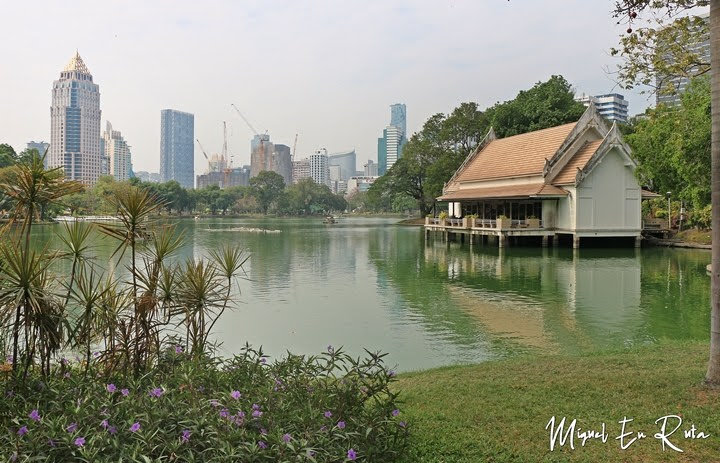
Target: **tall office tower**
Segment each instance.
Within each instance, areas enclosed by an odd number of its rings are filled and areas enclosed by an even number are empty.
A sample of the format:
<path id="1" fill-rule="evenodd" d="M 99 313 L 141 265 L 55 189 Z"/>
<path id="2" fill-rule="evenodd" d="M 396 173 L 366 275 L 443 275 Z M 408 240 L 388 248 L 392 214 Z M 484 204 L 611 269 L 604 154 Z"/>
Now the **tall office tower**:
<path id="1" fill-rule="evenodd" d="M 255 135 L 251 142 L 251 178 L 257 176 L 260 172 L 272 170 L 271 168 L 272 162 L 272 156 L 274 149 L 273 145 L 268 134 L 262 134 L 260 135 Z"/>
<path id="2" fill-rule="evenodd" d="M 326 148 L 317 151 L 309 157 L 310 171 L 310 176 L 314 182 L 320 185 L 330 186 L 328 157 Z"/>
<path id="3" fill-rule="evenodd" d="M 403 137 L 407 136 L 406 108 L 406 105 L 398 103 L 390 106 L 391 110 L 391 118 L 390 125 L 394 126 L 400 129 Z"/>
<path id="4" fill-rule="evenodd" d="M 342 180 L 346 181 L 356 173 L 356 155 L 355 150 L 351 150 L 351 151 L 332 154 L 328 156 L 328 160 L 329 166 L 339 166 L 341 171 L 340 178 L 336 180 Z"/>
<path id="5" fill-rule="evenodd" d="M 49 153 L 45 153 L 47 152 L 50 144 L 42 141 L 40 142 L 31 141 L 26 144 L 26 149 L 30 150 L 35 149 L 38 153 L 40 157 L 46 156 L 45 157 L 44 161 L 44 165 L 47 169 Z"/>
<path id="6" fill-rule="evenodd" d="M 128 180 L 131 176 L 132 169 L 130 148 L 122 136 L 120 131 L 113 130 L 111 123 L 107 120 L 106 125 L 106 129 L 103 135 L 104 156 L 108 159 L 108 170 L 107 174 L 111 175 L 117 180 Z"/>
<path id="7" fill-rule="evenodd" d="M 368 162 L 363 166 L 364 168 L 363 174 L 365 177 L 374 176 L 374 177 L 378 176 L 378 164 L 373 162 L 372 160 L 368 160 Z"/>
<path id="8" fill-rule="evenodd" d="M 592 102 L 595 106 L 598 112 L 604 117 L 610 121 L 615 121 L 627 123 L 628 117 L 628 102 L 623 95 L 615 93 L 607 94 L 593 96 L 583 96 L 574 98 L 578 101 L 582 103 L 587 107 Z"/>
<path id="9" fill-rule="evenodd" d="M 273 152 L 271 166 L 271 170 L 282 176 L 286 185 L 290 185 L 292 182 L 292 163 L 291 150 L 289 146 L 282 144 L 275 144 L 273 147 Z"/>
<path id="10" fill-rule="evenodd" d="M 658 90 L 656 93 L 656 105 L 662 103 L 673 106 L 680 103 L 681 95 L 690 82 L 690 78 L 682 76 L 669 77 L 657 74 L 655 85 Z M 689 54 L 695 55 L 695 62 L 702 63 L 710 63 L 710 44 L 709 21 L 709 14 L 704 14 L 693 18 L 702 20 L 702 29 L 696 29 L 691 32 L 700 32 L 698 40 L 683 46 L 682 55 Z M 668 56 L 662 58 L 667 62 L 673 62 L 675 58 Z M 700 70 L 701 65 L 691 66 L 691 73 L 695 70 Z M 699 27 L 698 25 L 691 23 L 691 27 Z"/>
<path id="11" fill-rule="evenodd" d="M 378 174 L 383 176 L 402 155 L 402 150 L 406 141 L 406 106 L 400 103 L 391 105 L 391 123 L 383 131 L 383 137 L 378 139 Z"/>
<path id="12" fill-rule="evenodd" d="M 309 159 L 302 159 L 304 160 L 292 161 L 292 183 L 295 184 L 301 180 L 305 178 L 310 178 L 310 164 Z"/>
<path id="13" fill-rule="evenodd" d="M 101 173 L 102 155 L 100 144 L 100 132 L 101 118 L 99 86 L 93 82 L 92 76 L 79 54 L 76 53 L 60 74 L 60 78 L 53 82 L 51 114 L 51 139 L 47 165 L 51 168 L 60 167 L 64 169 L 65 177 L 90 185 L 95 184 Z"/>
<path id="14" fill-rule="evenodd" d="M 163 183 L 174 179 L 184 188 L 193 188 L 194 182 L 194 114 L 170 109 L 161 110 L 161 136 L 160 159 L 160 173 Z"/>

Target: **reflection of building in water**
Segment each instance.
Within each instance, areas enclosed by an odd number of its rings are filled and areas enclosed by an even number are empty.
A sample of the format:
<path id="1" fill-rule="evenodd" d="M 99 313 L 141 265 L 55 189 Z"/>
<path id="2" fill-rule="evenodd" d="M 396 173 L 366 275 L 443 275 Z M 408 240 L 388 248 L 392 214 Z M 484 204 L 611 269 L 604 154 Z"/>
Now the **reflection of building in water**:
<path id="1" fill-rule="evenodd" d="M 456 246 L 448 248 L 444 243 L 431 242 L 425 249 L 425 263 L 446 274 L 450 302 L 474 318 L 492 336 L 526 347 L 548 350 L 565 349 L 581 349 L 601 345 L 615 345 L 636 339 L 644 322 L 644 315 L 641 309 L 641 264 L 639 252 L 632 250 L 619 251 L 609 250 L 600 251 L 611 256 L 579 254 L 566 250 L 553 251 L 534 249 L 499 250 L 494 247 L 481 248 L 468 252 Z"/>

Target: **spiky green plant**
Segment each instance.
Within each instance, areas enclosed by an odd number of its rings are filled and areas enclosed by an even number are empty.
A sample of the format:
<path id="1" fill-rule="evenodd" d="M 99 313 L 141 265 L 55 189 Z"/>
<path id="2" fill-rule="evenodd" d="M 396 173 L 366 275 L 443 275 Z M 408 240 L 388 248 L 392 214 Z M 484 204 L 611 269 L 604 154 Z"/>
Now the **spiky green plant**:
<path id="1" fill-rule="evenodd" d="M 67 284 L 67 292 L 65 298 L 65 305 L 67 305 L 75 279 L 76 272 L 78 264 L 83 263 L 89 259 L 89 255 L 92 247 L 88 239 L 92 231 L 92 225 L 82 222 L 75 222 L 69 223 L 63 223 L 64 233 L 56 234 L 66 248 L 61 254 L 63 258 L 70 259 L 72 263 L 69 280 Z"/>

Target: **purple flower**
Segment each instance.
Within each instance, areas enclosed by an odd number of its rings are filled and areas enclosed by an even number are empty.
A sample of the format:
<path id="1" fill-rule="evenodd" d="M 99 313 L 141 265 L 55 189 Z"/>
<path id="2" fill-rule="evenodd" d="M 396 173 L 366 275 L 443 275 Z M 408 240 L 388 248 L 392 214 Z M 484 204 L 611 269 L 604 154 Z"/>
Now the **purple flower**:
<path id="1" fill-rule="evenodd" d="M 107 429 L 109 425 L 108 421 L 107 419 L 103 419 L 100 424 L 103 429 Z"/>
<path id="2" fill-rule="evenodd" d="M 332 345 L 328 345 L 327 350 L 330 354 L 333 354 L 334 353 L 334 349 Z"/>
<path id="3" fill-rule="evenodd" d="M 265 449 L 267 448 L 267 444 L 263 441 L 258 441 L 258 445 L 261 449 Z"/>
<path id="4" fill-rule="evenodd" d="M 60 361 L 63 366 L 65 366 L 69 364 L 69 362 L 66 358 L 62 357 Z"/>
<path id="5" fill-rule="evenodd" d="M 113 435 L 117 433 L 117 428 L 115 426 L 111 426 L 108 428 L 108 432 Z"/>
<path id="6" fill-rule="evenodd" d="M 183 353 L 183 347 L 179 345 L 175 346 L 175 352 L 176 354 L 180 354 Z"/>
<path id="7" fill-rule="evenodd" d="M 260 434 L 264 436 L 267 435 L 267 430 L 265 428 L 261 428 L 260 430 Z"/>
<path id="8" fill-rule="evenodd" d="M 164 392 L 163 388 L 159 387 L 157 388 L 155 388 L 150 391 L 149 394 L 152 397 L 158 398 L 161 397 L 164 393 Z"/>
<path id="9" fill-rule="evenodd" d="M 79 437 L 75 439 L 74 444 L 78 447 L 82 447 L 84 446 L 86 441 L 84 437 Z"/>
<path id="10" fill-rule="evenodd" d="M 66 379 L 70 378 L 71 374 L 70 376 L 70 372 L 65 372 L 63 376 Z"/>
<path id="11" fill-rule="evenodd" d="M 32 410 L 28 417 L 34 421 L 40 421 L 41 417 L 37 409 L 33 409 L 35 410 Z"/>
<path id="12" fill-rule="evenodd" d="M 74 433 L 77 429 L 78 428 L 77 423 L 73 422 L 66 428 L 66 431 L 69 433 Z"/>
<path id="13" fill-rule="evenodd" d="M 48 445 L 53 448 L 56 447 L 56 444 L 54 440 L 53 439 L 49 439 L 48 441 Z"/>
<path id="14" fill-rule="evenodd" d="M 340 421 L 337 423 L 337 427 L 340 429 L 344 429 L 346 425 L 344 421 Z"/>
<path id="15" fill-rule="evenodd" d="M 292 439 L 291 435 L 288 433 L 287 433 L 282 436 L 283 441 L 287 443 Z"/>
<path id="16" fill-rule="evenodd" d="M 389 370 L 387 374 L 388 374 L 389 377 L 393 377 L 396 376 L 396 372 L 393 370 Z"/>
<path id="17" fill-rule="evenodd" d="M 323 425 L 320 429 L 321 432 L 323 432 L 327 430 L 327 427 Z"/>
<path id="18" fill-rule="evenodd" d="M 253 404 L 252 407 L 253 410 L 259 410 L 260 408 L 261 407 L 257 404 Z"/>
<path id="19" fill-rule="evenodd" d="M 182 431 L 181 440 L 182 443 L 186 443 L 188 442 L 191 435 L 191 432 L 188 430 L 186 429 Z"/>
<path id="20" fill-rule="evenodd" d="M 354 449 L 353 450 L 352 448 L 348 450 L 347 455 L 347 459 L 350 460 L 355 460 L 357 456 L 357 455 Z"/>
<path id="21" fill-rule="evenodd" d="M 392 416 L 397 417 L 400 413 L 401 412 L 397 409 L 396 409 L 392 411 Z"/>
<path id="22" fill-rule="evenodd" d="M 130 432 L 136 432 L 140 430 L 141 426 L 139 422 L 136 422 L 132 424 L 130 428 L 129 427 Z"/>
<path id="23" fill-rule="evenodd" d="M 262 416 L 263 414 L 263 412 L 259 410 L 254 410 L 252 413 L 253 418 L 258 418 Z"/>
<path id="24" fill-rule="evenodd" d="M 237 390 L 233 390 L 230 395 L 233 399 L 237 400 L 241 397 L 241 393 Z"/>
<path id="25" fill-rule="evenodd" d="M 325 418 L 329 418 L 332 417 L 332 412 L 330 411 L 325 411 L 324 414 Z"/>
<path id="26" fill-rule="evenodd" d="M 220 410 L 219 414 L 221 418 L 228 418 L 229 416 L 229 410 L 226 408 L 224 408 Z"/>
<path id="27" fill-rule="evenodd" d="M 106 388 L 109 393 L 113 393 L 115 392 L 117 388 L 116 388 L 115 384 L 109 383 L 111 384 L 107 384 Z"/>
<path id="28" fill-rule="evenodd" d="M 260 362 L 262 363 L 260 364 L 265 364 L 266 362 L 266 358 L 261 358 Z"/>
<path id="29" fill-rule="evenodd" d="M 407 427 L 406 426 L 406 422 L 402 421 L 400 423 L 399 421 L 399 426 L 403 428 Z"/>
<path id="30" fill-rule="evenodd" d="M 219 404 L 218 400 L 214 399 L 213 398 L 210 402 L 211 406 L 216 407 L 220 406 L 219 405 Z"/>
<path id="31" fill-rule="evenodd" d="M 22 427 L 18 429 L 17 434 L 20 436 L 22 436 L 28 433 L 28 429 L 27 426 L 22 426 Z"/>
<path id="32" fill-rule="evenodd" d="M 121 394 L 125 397 L 127 397 L 129 394 L 130 393 L 128 389 L 125 388 L 121 390 Z"/>
<path id="33" fill-rule="evenodd" d="M 17 461 L 18 455 L 17 451 L 15 451 L 10 457 L 10 461 L 13 462 Z"/>

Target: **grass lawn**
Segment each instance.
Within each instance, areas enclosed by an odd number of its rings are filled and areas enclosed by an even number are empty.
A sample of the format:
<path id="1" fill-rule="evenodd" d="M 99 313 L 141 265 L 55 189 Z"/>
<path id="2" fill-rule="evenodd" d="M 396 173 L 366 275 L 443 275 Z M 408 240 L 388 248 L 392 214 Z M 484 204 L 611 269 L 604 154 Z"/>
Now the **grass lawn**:
<path id="1" fill-rule="evenodd" d="M 705 230 L 690 229 L 677 233 L 673 238 L 679 240 L 692 243 L 709 245 L 712 244 L 711 234 L 710 230 Z"/>
<path id="2" fill-rule="evenodd" d="M 708 343 L 664 343 L 659 345 L 609 353 L 575 356 L 548 356 L 497 361 L 473 366 L 450 367 L 400 375 L 399 383 L 405 403 L 401 417 L 411 423 L 411 450 L 404 462 L 533 462 L 537 461 L 626 462 L 678 461 L 683 462 L 720 462 L 720 392 L 702 386 L 708 350 Z M 598 430 L 605 421 L 608 434 L 607 444 L 591 438 L 583 448 L 576 438 L 574 451 L 566 447 L 549 452 L 549 434 L 545 427 L 552 415 L 559 417 L 578 418 L 578 428 Z M 657 418 L 670 414 L 681 415 L 683 426 L 668 439 L 683 451 L 662 450 L 661 441 L 652 437 L 660 428 L 654 423 Z M 625 430 L 646 432 L 647 438 L 635 442 L 626 450 L 619 449 L 620 420 L 625 416 L 634 419 Z M 694 423 L 699 430 L 710 434 L 709 439 L 684 439 L 682 432 Z M 678 421 L 668 421 L 668 433 Z"/>

